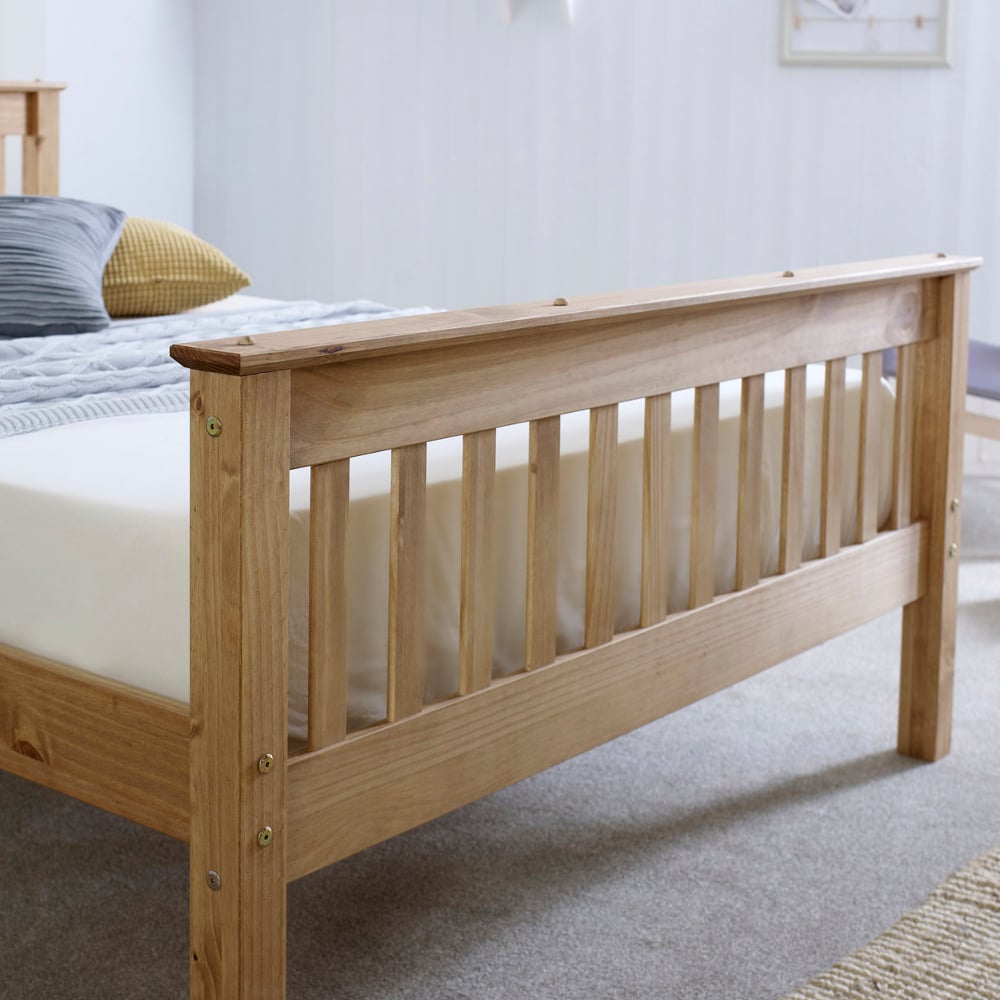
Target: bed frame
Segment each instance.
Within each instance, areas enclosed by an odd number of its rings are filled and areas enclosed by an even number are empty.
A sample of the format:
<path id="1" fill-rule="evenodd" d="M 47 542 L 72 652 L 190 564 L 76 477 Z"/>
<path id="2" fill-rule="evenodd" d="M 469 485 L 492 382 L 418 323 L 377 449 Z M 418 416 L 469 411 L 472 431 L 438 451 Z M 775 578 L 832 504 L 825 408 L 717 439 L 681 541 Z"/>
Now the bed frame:
<path id="1" fill-rule="evenodd" d="M 178 703 L 0 646 L 0 767 L 190 842 L 191 997 L 278 998 L 285 996 L 286 883 L 674 711 L 894 608 L 903 607 L 898 749 L 928 761 L 948 753 L 950 736 L 969 276 L 978 260 L 940 254 L 612 295 L 437 314 L 173 347 L 172 356 L 191 371 L 191 705 Z M 387 720 L 357 732 L 346 731 L 345 552 L 349 458 L 380 449 L 392 450 Z M 434 705 L 423 704 L 421 641 L 426 441 L 464 435 L 461 583 L 460 693 Z M 506 679 L 491 678 L 494 428 L 516 422 L 530 425 L 526 670 Z M 557 657 L 555 628 L 559 415 L 587 408 L 591 419 L 584 649 Z M 646 399 L 640 622 L 615 635 L 612 616 L 617 402 Z M 287 727 L 289 469 L 311 466 L 310 669 L 308 741 L 289 742 Z M 671 393 L 693 386 L 696 398 L 689 600 L 686 608 L 667 607 L 667 518 Z M 742 378 L 736 592 L 713 593 L 719 382 Z M 58 87 L 27 84 L 0 88 L 0 130 L 26 134 L 25 190 L 56 191 Z M 780 569 L 761 579 L 763 372 L 785 370 Z M 826 364 L 820 558 L 803 562 L 804 365 Z M 845 358 L 864 357 L 856 541 L 840 546 Z M 882 350 L 900 348 L 893 455 L 879 456 L 879 390 Z M 892 463 L 893 505 L 888 525 L 876 526 L 877 469 L 886 458 Z"/>

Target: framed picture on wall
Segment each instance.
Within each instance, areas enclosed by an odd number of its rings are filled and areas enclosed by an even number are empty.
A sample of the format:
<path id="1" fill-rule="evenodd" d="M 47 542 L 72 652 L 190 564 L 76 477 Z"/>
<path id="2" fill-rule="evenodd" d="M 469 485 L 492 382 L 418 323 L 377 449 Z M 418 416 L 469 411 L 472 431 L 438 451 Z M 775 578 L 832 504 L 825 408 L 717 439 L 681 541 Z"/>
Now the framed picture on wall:
<path id="1" fill-rule="evenodd" d="M 950 64 L 949 32 L 950 0 L 782 0 L 782 62 L 786 64 L 849 66 L 946 66 Z"/>

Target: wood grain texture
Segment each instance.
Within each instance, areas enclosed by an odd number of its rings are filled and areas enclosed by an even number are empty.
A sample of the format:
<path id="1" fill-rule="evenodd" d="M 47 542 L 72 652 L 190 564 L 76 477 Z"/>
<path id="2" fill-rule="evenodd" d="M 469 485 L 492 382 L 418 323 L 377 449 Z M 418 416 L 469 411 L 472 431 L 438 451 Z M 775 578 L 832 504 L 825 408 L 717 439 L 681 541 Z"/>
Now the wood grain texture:
<path id="1" fill-rule="evenodd" d="M 881 426 L 880 406 L 882 358 L 882 352 L 864 354 L 863 360 L 859 454 L 856 539 L 862 542 L 874 537 L 878 529 L 878 492 L 881 456 L 880 452 Z"/>
<path id="2" fill-rule="evenodd" d="M 0 136 L 19 136 L 39 134 L 41 130 L 58 137 L 59 120 L 58 115 L 58 102 L 42 106 L 44 115 L 40 118 L 36 99 L 39 94 L 58 97 L 59 92 L 66 88 L 65 83 L 29 82 L 0 82 Z M 0 192 L 6 190 L 0 184 Z"/>
<path id="3" fill-rule="evenodd" d="M 0 91 L 0 136 L 19 136 L 24 135 L 27 129 L 27 99 L 25 94 L 21 93 Z"/>
<path id="4" fill-rule="evenodd" d="M 618 406 L 614 405 L 591 409 L 589 452 L 584 646 L 589 648 L 608 642 L 614 633 L 615 592 L 614 587 L 615 543 L 615 522 L 617 501 Z"/>
<path id="5" fill-rule="evenodd" d="M 27 94 L 27 128 L 23 140 L 22 163 L 22 192 L 26 194 L 47 195 L 54 196 L 59 194 L 59 158 L 60 152 L 59 117 L 60 89 L 43 89 Z"/>
<path id="6" fill-rule="evenodd" d="M 558 416 L 531 422 L 529 429 L 528 531 L 526 601 L 526 668 L 530 670 L 550 663 L 556 656 L 556 612 L 559 526 L 559 473 L 560 421 Z"/>
<path id="7" fill-rule="evenodd" d="M 460 693 L 465 694 L 488 687 L 492 678 L 495 575 L 494 551 L 495 545 L 495 497 L 496 431 L 490 430 L 465 436 L 463 443 L 463 471 L 459 657 Z"/>
<path id="8" fill-rule="evenodd" d="M 904 527 L 911 522 L 912 477 L 914 446 L 917 431 L 914 412 L 915 394 L 914 377 L 915 367 L 911 347 L 905 346 L 897 349 L 895 388 L 895 401 L 892 470 L 893 501 L 889 524 L 890 528 Z"/>
<path id="9" fill-rule="evenodd" d="M 924 585 L 921 568 L 927 538 L 923 524 L 883 535 L 865 546 L 846 548 L 830 559 L 811 563 L 792 575 L 770 578 L 754 589 L 719 597 L 710 605 L 677 614 L 650 628 L 619 635 L 608 644 L 564 656 L 545 668 L 495 681 L 490 689 L 429 707 L 419 716 L 358 734 L 329 749 L 294 758 L 289 765 L 289 875 L 294 879 L 477 799 L 695 701 L 921 595 Z"/>
<path id="10" fill-rule="evenodd" d="M 764 374 L 744 377 L 741 387 L 741 405 L 737 513 L 737 538 L 735 584 L 736 590 L 744 590 L 757 584 L 760 580 L 762 551 L 761 523 L 762 519 L 764 383 Z"/>
<path id="11" fill-rule="evenodd" d="M 923 322 L 938 335 L 913 352 L 916 426 L 911 516 L 928 522 L 927 590 L 923 597 L 904 608 L 903 621 L 898 748 L 902 754 L 935 761 L 950 749 L 953 694 L 958 567 L 959 559 L 951 553 L 951 546 L 960 544 L 961 511 L 951 503 L 961 497 L 962 455 L 962 428 L 968 355 L 968 274 L 927 281 L 924 296 Z"/>
<path id="12" fill-rule="evenodd" d="M 285 886 L 288 611 L 288 450 L 289 378 L 281 373 L 248 380 L 200 373 L 192 378 L 191 422 L 191 721 L 191 991 L 194 998 L 284 997 L 286 920 Z M 260 774 L 256 762 L 263 753 L 273 754 L 274 766 L 269 774 Z M 205 432 L 208 415 L 221 420 L 222 434 L 213 438 Z M 268 825 L 274 833 L 270 847 L 258 847 L 257 832 Z M 205 876 L 210 869 L 222 876 L 222 890 L 212 891 Z"/>
<path id="13" fill-rule="evenodd" d="M 188 706 L 0 644 L 0 768 L 183 840 L 188 838 L 190 806 L 188 768 L 190 725 Z"/>
<path id="14" fill-rule="evenodd" d="M 805 367 L 798 367 L 785 371 L 785 398 L 783 414 L 783 430 L 781 510 L 779 554 L 779 572 L 786 573 L 798 568 L 802 561 L 804 529 L 804 453 L 805 431 Z"/>
<path id="15" fill-rule="evenodd" d="M 426 443 L 393 450 L 391 458 L 388 661 L 387 718 L 392 721 L 420 712 L 423 706 L 424 688 L 424 608 L 426 525 Z"/>
<path id="16" fill-rule="evenodd" d="M 719 404 L 719 385 L 715 384 L 695 388 L 694 414 L 689 587 L 689 607 L 694 608 L 711 602 L 715 593 L 715 569 Z"/>
<path id="17" fill-rule="evenodd" d="M 643 471 L 643 509 L 640 608 L 640 626 L 645 627 L 663 620 L 669 612 L 669 581 L 670 563 L 669 540 L 671 449 L 670 445 L 671 423 L 671 394 L 665 393 L 646 398 L 644 418 Z"/>
<path id="18" fill-rule="evenodd" d="M 777 273 L 740 278 L 718 279 L 651 289 L 577 297 L 564 306 L 553 306 L 552 301 L 464 310 L 255 336 L 255 345 L 239 345 L 237 338 L 173 345 L 170 356 L 187 367 L 242 375 L 341 362 L 352 356 L 414 350 L 429 345 L 501 339 L 518 332 L 575 326 L 615 330 L 628 326 L 633 320 L 650 320 L 657 329 L 701 315 L 717 326 L 720 314 L 756 316 L 753 310 L 743 315 L 741 307 L 763 303 L 767 312 L 776 309 L 790 319 L 807 315 L 829 324 L 833 301 L 868 301 L 882 297 L 880 286 L 910 287 L 925 276 L 973 269 L 982 264 L 980 258 L 931 254 L 798 270 L 791 278 Z M 778 358 L 756 369 L 780 368 L 876 348 L 851 348 L 838 331 L 829 353 L 814 341 L 801 358 Z M 906 325 L 907 308 L 881 329 L 887 347 L 908 341 Z M 686 382 L 687 386 L 721 380 L 722 376 L 713 375 Z M 657 391 L 652 388 L 630 398 L 638 398 Z M 871 315 L 870 309 L 860 308 L 857 316 Z M 751 368 L 728 377 L 754 373 Z M 595 400 L 593 406 L 614 400 Z"/>
<path id="19" fill-rule="evenodd" d="M 1000 419 L 992 416 L 966 411 L 964 418 L 964 425 L 965 433 L 1000 441 Z"/>
<path id="20" fill-rule="evenodd" d="M 948 750 L 953 660 L 959 517 L 950 500 L 959 497 L 969 271 L 978 259 L 926 256 L 582 298 L 560 308 L 549 302 L 264 335 L 248 346 L 225 341 L 174 346 L 171 354 L 196 370 L 192 382 L 191 708 L 180 706 L 0 647 L 0 766 L 191 841 L 191 995 L 203 998 L 279 998 L 285 995 L 286 881 L 444 813 L 705 696 L 904 603 L 899 747 L 930 760 Z M 876 351 L 911 344 L 902 354 L 915 422 L 897 433 L 895 523 L 914 523 L 793 571 L 801 560 L 801 446 L 786 428 L 782 525 L 782 575 L 757 584 L 752 526 L 760 501 L 753 468 L 758 445 L 759 371 L 788 368 L 788 398 L 795 401 L 803 364 L 866 353 L 866 396 L 873 396 Z M 347 457 L 392 448 L 388 723 L 345 738 L 343 638 Z M 425 441 L 464 433 L 461 668 L 463 694 L 422 712 Z M 490 684 L 494 426 L 530 420 L 526 662 L 531 672 Z M 556 658 L 556 593 L 559 523 L 559 413 L 589 407 L 593 410 L 586 625 L 589 650 Z M 611 639 L 608 588 L 613 551 L 614 403 L 647 395 L 641 630 Z M 312 619 L 310 750 L 287 760 L 288 469 L 312 463 L 314 469 L 311 589 Z M 669 478 L 669 392 L 697 385 L 691 603 L 698 609 L 667 617 L 665 524 Z M 747 590 L 713 600 L 719 380 L 745 376 L 741 443 L 739 577 Z M 58 84 L 0 85 L 0 126 L 24 132 L 23 191 L 58 193 Z M 219 439 L 204 432 L 209 413 L 223 422 Z M 257 832 L 266 824 L 274 833 L 270 847 L 258 847 Z M 255 764 L 265 751 L 276 761 L 266 775 Z M 222 874 L 221 891 L 207 888 L 209 869 Z M 865 413 L 866 442 L 875 441 L 871 408 Z"/>
<path id="21" fill-rule="evenodd" d="M 349 498 L 349 460 L 312 467 L 310 489 L 308 713 L 308 749 L 315 749 L 343 739 L 347 728 L 347 650 L 348 598 L 346 565 Z"/>
<path id="22" fill-rule="evenodd" d="M 826 558 L 840 550 L 842 530 L 842 487 L 845 441 L 844 421 L 845 407 L 846 359 L 842 358 L 826 362 L 823 414 L 820 498 L 820 557 Z"/>
<path id="23" fill-rule="evenodd" d="M 365 357 L 293 372 L 292 463 L 297 467 L 599 406 L 757 373 L 893 346 L 919 337 L 919 284 L 912 281 L 897 285 L 854 288 L 798 298 L 734 303 L 696 311 L 632 317 L 626 321 L 590 321 L 511 333 L 502 338 L 484 337 L 417 348 L 387 356 Z"/>
<path id="24" fill-rule="evenodd" d="M 16 93 L 25 94 L 48 91 L 63 91 L 68 85 L 64 82 L 34 80 L 32 81 L 6 81 L 0 82 L 0 94 Z"/>

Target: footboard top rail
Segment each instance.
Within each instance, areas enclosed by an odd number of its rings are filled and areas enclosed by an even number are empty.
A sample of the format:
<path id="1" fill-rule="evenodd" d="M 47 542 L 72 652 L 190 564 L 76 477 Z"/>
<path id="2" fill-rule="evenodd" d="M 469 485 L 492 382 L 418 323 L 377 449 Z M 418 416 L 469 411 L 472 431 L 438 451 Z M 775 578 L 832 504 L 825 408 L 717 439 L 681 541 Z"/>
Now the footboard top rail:
<path id="1" fill-rule="evenodd" d="M 191 369 L 241 376 L 298 368 L 472 341 L 480 342 L 591 321 L 617 322 L 662 317 L 676 323 L 687 313 L 765 300 L 954 274 L 979 267 L 981 259 L 974 257 L 927 254 L 852 264 L 820 267 L 734 279 L 720 279 L 642 290 L 479 309 L 459 310 L 382 320 L 262 334 L 249 338 L 232 338 L 173 345 L 170 354 L 175 361 Z"/>

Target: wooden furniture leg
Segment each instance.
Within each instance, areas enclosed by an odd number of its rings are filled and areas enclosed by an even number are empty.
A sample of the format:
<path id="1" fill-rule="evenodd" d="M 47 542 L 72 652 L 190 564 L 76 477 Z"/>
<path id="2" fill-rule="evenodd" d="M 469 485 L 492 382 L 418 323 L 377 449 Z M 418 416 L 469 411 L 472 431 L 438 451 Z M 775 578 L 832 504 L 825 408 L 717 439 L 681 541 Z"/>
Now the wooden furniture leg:
<path id="1" fill-rule="evenodd" d="M 968 347 L 967 335 L 969 275 L 959 274 L 923 282 L 923 320 L 937 335 L 912 347 L 907 363 L 913 363 L 916 390 L 915 429 L 918 445 L 913 460 L 912 519 L 927 519 L 930 528 L 924 596 L 904 608 L 903 620 L 898 748 L 902 754 L 933 761 L 948 753 L 950 746 L 956 615 L 964 402 Z"/>
<path id="2" fill-rule="evenodd" d="M 190 965 L 192 998 L 281 1000 L 285 995 L 286 905 L 285 823 L 287 739 L 289 378 L 288 371 L 241 377 L 196 372 L 192 376 L 191 727 Z"/>
<path id="3" fill-rule="evenodd" d="M 59 195 L 59 119 L 60 89 L 39 89 L 29 94 L 27 102 L 27 127 L 22 146 L 22 193 L 32 195 Z"/>

